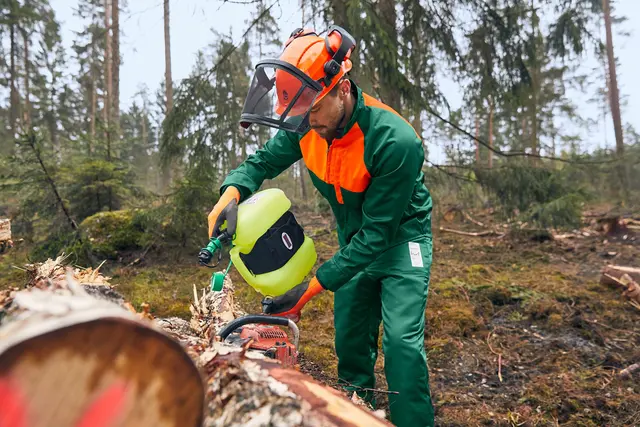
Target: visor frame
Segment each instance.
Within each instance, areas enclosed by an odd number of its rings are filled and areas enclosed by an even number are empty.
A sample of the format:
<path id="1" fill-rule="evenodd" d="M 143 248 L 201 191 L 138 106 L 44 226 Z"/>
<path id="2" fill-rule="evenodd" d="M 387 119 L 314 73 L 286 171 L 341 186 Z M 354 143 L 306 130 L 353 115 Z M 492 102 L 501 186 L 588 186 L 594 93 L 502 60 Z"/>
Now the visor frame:
<path id="1" fill-rule="evenodd" d="M 248 129 L 253 123 L 300 134 L 307 133 L 310 128 L 308 120 L 311 108 L 315 104 L 317 96 L 322 92 L 323 86 L 321 82 L 313 79 L 298 68 L 288 62 L 277 59 L 265 59 L 256 63 L 254 78 L 261 68 L 270 67 L 277 69 L 283 69 L 295 77 L 300 81 L 301 85 L 293 99 L 278 119 L 264 116 L 260 114 L 250 113 L 245 112 L 246 106 L 246 102 L 250 94 L 248 94 L 245 100 L 245 104 L 241 113 L 240 124 L 243 128 Z M 300 123 L 295 126 L 286 122 L 287 116 L 289 112 L 294 106 L 298 98 L 304 93 L 307 88 L 316 92 L 315 96 L 308 110 L 304 115 Z M 270 87 L 267 93 L 273 89 Z"/>

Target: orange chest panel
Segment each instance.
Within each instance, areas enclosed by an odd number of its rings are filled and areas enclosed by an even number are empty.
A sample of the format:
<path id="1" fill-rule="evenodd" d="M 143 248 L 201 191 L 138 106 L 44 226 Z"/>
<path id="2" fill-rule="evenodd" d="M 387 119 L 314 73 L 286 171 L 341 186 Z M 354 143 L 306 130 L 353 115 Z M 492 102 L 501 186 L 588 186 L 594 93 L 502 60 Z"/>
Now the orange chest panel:
<path id="1" fill-rule="evenodd" d="M 363 192 L 369 185 L 371 178 L 364 161 L 364 136 L 357 122 L 343 138 L 334 140 L 331 145 L 314 131 L 310 131 L 300 140 L 300 146 L 305 163 L 310 170 L 320 179 L 333 186 L 336 192 L 336 197 L 339 203 L 343 203 L 341 188 L 353 192 Z"/>

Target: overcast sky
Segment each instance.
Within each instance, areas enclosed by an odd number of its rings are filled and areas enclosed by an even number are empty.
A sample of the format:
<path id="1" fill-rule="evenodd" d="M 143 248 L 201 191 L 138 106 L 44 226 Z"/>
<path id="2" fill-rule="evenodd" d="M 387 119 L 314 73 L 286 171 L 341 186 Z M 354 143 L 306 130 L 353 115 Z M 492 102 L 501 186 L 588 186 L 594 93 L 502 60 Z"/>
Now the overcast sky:
<path id="1" fill-rule="evenodd" d="M 121 14 L 121 48 L 122 62 L 120 74 L 121 107 L 126 110 L 142 83 L 146 84 L 153 93 L 164 78 L 163 0 L 128 0 L 127 12 Z M 177 82 L 188 75 L 194 65 L 196 52 L 212 41 L 211 29 L 226 33 L 232 31 L 234 41 L 238 42 L 249 23 L 250 15 L 256 6 L 252 4 L 246 5 L 231 3 L 224 3 L 220 0 L 171 0 L 171 46 L 173 79 Z M 619 58 L 618 79 L 621 95 L 625 97 L 628 104 L 623 110 L 623 123 L 631 123 L 640 132 L 640 80 L 637 76 L 640 71 L 640 30 L 636 30 L 640 25 L 640 0 L 616 0 L 617 14 L 626 16 L 629 20 L 617 30 L 632 33 L 629 37 L 623 38 L 614 33 L 615 54 Z M 74 37 L 74 32 L 82 29 L 84 23 L 73 15 L 77 0 L 50 0 L 62 25 L 63 42 L 69 49 Z M 271 9 L 281 28 L 280 39 L 286 38 L 293 28 L 300 26 L 302 19 L 298 11 L 298 0 L 281 0 Z M 581 132 L 584 142 L 587 147 L 602 147 L 606 138 L 607 146 L 613 147 L 615 143 L 610 119 L 598 132 Z M 453 107 L 459 106 L 460 92 L 451 82 L 443 81 L 442 88 Z M 593 117 L 597 114 L 597 107 L 586 103 L 584 96 L 576 93 L 574 98 L 582 114 Z M 430 161 L 443 162 L 442 150 L 435 141 L 429 145 Z M 584 59 L 585 67 L 596 66 L 595 62 Z"/>

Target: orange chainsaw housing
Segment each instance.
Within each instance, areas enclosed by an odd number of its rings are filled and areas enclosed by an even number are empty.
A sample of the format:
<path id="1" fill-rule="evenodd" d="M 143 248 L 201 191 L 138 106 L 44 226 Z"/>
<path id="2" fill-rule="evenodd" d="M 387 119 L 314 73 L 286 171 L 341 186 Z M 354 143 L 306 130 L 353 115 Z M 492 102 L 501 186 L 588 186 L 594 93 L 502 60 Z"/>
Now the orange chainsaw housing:
<path id="1" fill-rule="evenodd" d="M 261 351 L 267 356 L 280 361 L 284 366 L 291 367 L 297 364 L 297 360 L 298 352 L 295 345 L 289 341 L 287 334 L 279 326 L 255 324 L 243 326 L 240 335 L 240 339 L 254 339 L 250 345 L 250 349 Z"/>

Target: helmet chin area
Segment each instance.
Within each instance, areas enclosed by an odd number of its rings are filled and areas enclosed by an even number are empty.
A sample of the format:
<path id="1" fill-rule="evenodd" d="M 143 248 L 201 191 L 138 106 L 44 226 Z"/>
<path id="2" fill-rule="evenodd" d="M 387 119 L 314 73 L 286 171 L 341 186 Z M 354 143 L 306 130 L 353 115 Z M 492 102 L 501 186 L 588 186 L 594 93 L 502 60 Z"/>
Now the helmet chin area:
<path id="1" fill-rule="evenodd" d="M 310 111 L 323 88 L 321 84 L 287 62 L 279 60 L 265 60 L 258 63 L 242 110 L 240 124 L 246 129 L 253 123 L 302 134 L 306 133 L 310 129 L 309 120 Z"/>

